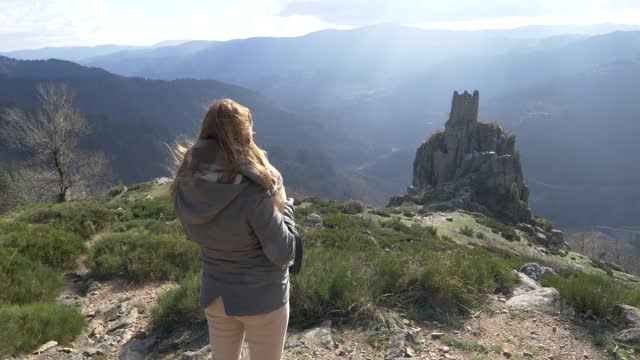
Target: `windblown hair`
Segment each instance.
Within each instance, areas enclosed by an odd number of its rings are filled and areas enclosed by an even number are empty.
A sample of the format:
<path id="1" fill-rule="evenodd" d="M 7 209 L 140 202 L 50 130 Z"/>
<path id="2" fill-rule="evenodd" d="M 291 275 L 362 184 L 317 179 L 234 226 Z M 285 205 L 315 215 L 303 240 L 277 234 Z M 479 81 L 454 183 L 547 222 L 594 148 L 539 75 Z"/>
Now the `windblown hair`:
<path id="1" fill-rule="evenodd" d="M 254 141 L 253 122 L 251 111 L 246 107 L 230 99 L 221 99 L 214 102 L 209 108 L 203 120 L 198 139 L 203 140 L 212 140 L 217 141 L 224 153 L 226 162 L 222 171 L 222 176 L 218 179 L 218 183 L 231 183 L 241 171 L 241 166 L 249 166 L 258 174 L 269 195 L 274 197 L 275 203 L 280 211 L 284 212 L 284 204 L 282 181 L 280 174 L 269 162 L 265 151 L 259 148 Z M 195 141 L 183 140 L 177 142 L 171 151 L 174 162 L 174 182 L 171 189 L 172 198 L 175 199 L 176 189 L 181 178 L 189 175 L 188 154 Z"/>

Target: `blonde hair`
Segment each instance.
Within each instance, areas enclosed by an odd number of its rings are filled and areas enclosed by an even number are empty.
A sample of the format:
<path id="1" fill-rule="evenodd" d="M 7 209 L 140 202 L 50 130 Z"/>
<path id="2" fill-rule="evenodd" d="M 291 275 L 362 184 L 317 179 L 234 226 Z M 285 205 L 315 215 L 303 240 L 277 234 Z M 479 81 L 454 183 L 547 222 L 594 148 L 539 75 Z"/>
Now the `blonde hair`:
<path id="1" fill-rule="evenodd" d="M 269 162 L 265 151 L 259 148 L 254 140 L 252 112 L 246 107 L 230 99 L 221 99 L 214 102 L 208 109 L 202 123 L 198 140 L 216 140 L 224 152 L 226 160 L 222 174 L 217 182 L 224 183 L 231 183 L 240 172 L 243 165 L 251 167 L 259 176 L 269 195 L 273 197 L 280 212 L 284 211 L 283 185 L 280 174 Z M 171 150 L 175 165 L 174 180 L 171 190 L 172 197 L 175 201 L 175 192 L 181 177 L 185 175 L 187 164 L 186 155 L 193 145 L 193 141 L 183 140 L 178 142 Z"/>

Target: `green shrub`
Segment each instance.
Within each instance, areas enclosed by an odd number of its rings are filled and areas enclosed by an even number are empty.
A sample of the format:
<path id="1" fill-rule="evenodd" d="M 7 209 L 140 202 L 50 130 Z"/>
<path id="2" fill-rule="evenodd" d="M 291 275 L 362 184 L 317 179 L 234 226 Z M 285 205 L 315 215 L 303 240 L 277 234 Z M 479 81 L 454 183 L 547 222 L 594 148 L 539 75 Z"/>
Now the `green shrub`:
<path id="1" fill-rule="evenodd" d="M 475 233 L 476 238 L 483 240 L 486 238 L 485 234 L 481 232 L 476 232 L 476 235 Z"/>
<path id="2" fill-rule="evenodd" d="M 509 241 L 520 241 L 520 237 L 517 233 L 513 228 L 509 228 L 508 230 L 501 232 L 501 236 L 505 239 Z"/>
<path id="3" fill-rule="evenodd" d="M 464 226 L 463 228 L 459 229 L 459 232 L 464 235 L 468 237 L 474 237 L 474 233 L 473 229 L 468 226 Z"/>
<path id="4" fill-rule="evenodd" d="M 592 257 L 591 259 L 590 257 L 591 264 L 592 266 L 600 269 L 606 272 L 608 276 L 612 276 L 613 274 L 613 270 L 609 263 Z"/>
<path id="5" fill-rule="evenodd" d="M 152 234 L 168 236 L 176 238 L 179 237 L 184 236 L 184 231 L 181 224 L 176 220 L 168 222 L 152 219 L 137 219 L 126 221 L 114 223 L 110 228 L 111 231 L 117 233 L 132 231 L 146 231 Z"/>
<path id="6" fill-rule="evenodd" d="M 605 318 L 611 315 L 616 304 L 627 304 L 633 306 L 640 306 L 640 288 L 627 288 L 613 279 L 603 274 L 592 274 L 581 273 L 568 277 L 563 277 L 556 275 L 547 275 L 543 277 L 542 282 L 544 286 L 548 286 L 556 288 L 567 302 L 570 305 L 577 311 L 581 313 L 591 313 L 598 317 Z"/>
<path id="7" fill-rule="evenodd" d="M 332 229 L 345 229 L 349 230 L 366 227 L 365 220 L 361 217 L 351 216 L 344 214 L 328 214 L 323 216 L 323 224 L 325 228 Z"/>
<path id="8" fill-rule="evenodd" d="M 146 198 L 144 199 L 138 199 L 134 201 L 117 201 L 110 204 L 110 207 L 114 209 L 121 208 L 117 215 L 117 221 L 124 222 L 134 220 L 146 219 L 166 221 L 170 221 L 176 219 L 175 212 L 171 203 L 167 198 Z"/>
<path id="9" fill-rule="evenodd" d="M 71 269 L 75 267 L 77 258 L 85 249 L 83 239 L 78 235 L 74 233 L 66 232 L 54 227 L 46 225 L 31 225 L 15 222 L 10 222 L 6 223 L 0 223 L 0 246 L 17 250 L 19 254 L 32 260 L 52 267 L 58 269 Z"/>
<path id="10" fill-rule="evenodd" d="M 153 184 L 148 182 L 144 183 L 140 183 L 132 185 L 129 188 L 130 191 L 133 191 L 142 192 L 151 190 L 153 188 Z"/>
<path id="11" fill-rule="evenodd" d="M 75 233 L 86 239 L 107 227 L 107 225 L 113 221 L 113 213 L 103 205 L 93 201 L 76 201 L 59 204 L 54 204 L 40 205 L 24 208 L 19 213 L 18 220 L 34 224 L 52 224 L 62 230 Z"/>
<path id="12" fill-rule="evenodd" d="M 156 304 L 151 311 L 151 324 L 152 328 L 160 330 L 166 330 L 182 324 L 189 325 L 196 323 L 205 321 L 204 313 L 199 304 L 200 278 L 196 276 L 188 277 L 181 281 L 178 287 L 171 289 L 160 295 Z"/>
<path id="13" fill-rule="evenodd" d="M 291 313 L 292 323 L 299 325 L 305 324 L 323 319 L 329 314 L 333 316 L 347 317 L 363 309 L 371 300 L 362 267 L 363 261 L 357 257 L 366 256 L 362 254 L 356 254 L 335 249 L 311 248 L 305 255 L 305 263 L 301 273 L 292 278 L 291 305 Z"/>
<path id="14" fill-rule="evenodd" d="M 369 210 L 369 213 L 372 214 L 387 218 L 392 216 L 388 211 L 379 209 L 373 209 Z"/>
<path id="15" fill-rule="evenodd" d="M 476 218 L 476 222 L 480 224 L 488 227 L 495 233 L 505 233 L 509 234 L 513 232 L 513 227 L 512 227 L 487 216 L 483 214 L 477 213 L 472 213 Z"/>
<path id="16" fill-rule="evenodd" d="M 481 248 L 475 248 L 467 252 L 455 251 L 433 253 L 423 257 L 422 270 L 410 280 L 416 293 L 415 298 L 430 302 L 440 308 L 454 311 L 461 308 L 470 308 L 482 301 L 483 295 L 500 292 L 507 292 L 515 286 L 516 279 L 511 271 L 514 267 L 511 261 L 500 258 Z"/>
<path id="17" fill-rule="evenodd" d="M 343 204 L 342 209 L 343 212 L 347 214 L 358 214 L 362 213 L 366 210 L 366 206 L 361 202 L 357 200 L 353 200 Z"/>
<path id="18" fill-rule="evenodd" d="M 121 185 L 113 187 L 107 192 L 107 196 L 112 198 L 122 194 L 128 189 L 125 186 Z"/>
<path id="19" fill-rule="evenodd" d="M 402 307 L 415 313 L 420 312 L 412 310 L 429 306 L 455 312 L 477 305 L 487 293 L 510 291 L 516 280 L 510 269 L 523 263 L 523 259 L 502 257 L 482 248 L 476 248 L 467 253 L 460 251 L 433 251 L 417 246 L 409 246 L 397 252 L 384 252 L 368 251 L 350 252 L 332 248 L 312 248 L 307 251 L 303 271 L 292 279 L 292 323 L 304 324 L 322 319 L 327 313 L 337 317 L 354 317 L 371 318 L 378 307 L 395 308 Z"/>
<path id="20" fill-rule="evenodd" d="M 0 307 L 0 358 L 32 351 L 45 342 L 52 340 L 62 344 L 72 341 L 82 330 L 85 324 L 84 317 L 75 310 L 64 305 L 58 304 L 32 304 L 23 306 L 9 305 Z"/>
<path id="21" fill-rule="evenodd" d="M 0 247 L 0 303 L 21 304 L 48 300 L 53 299 L 58 295 L 63 285 L 61 280 L 55 271 L 22 256 L 17 249 L 13 249 Z"/>
<path id="22" fill-rule="evenodd" d="M 132 215 L 134 219 L 161 219 L 167 221 L 175 219 L 176 217 L 172 204 L 165 199 L 149 199 L 136 201 L 130 209 Z"/>
<path id="23" fill-rule="evenodd" d="M 177 280 L 185 275 L 197 272 L 200 268 L 200 251 L 198 246 L 192 242 L 178 238 L 163 237 L 146 233 L 123 233 L 121 234 L 108 234 L 99 239 L 91 250 L 88 263 L 94 275 L 101 278 L 107 278 L 119 276 L 139 282 L 150 280 Z"/>
<path id="24" fill-rule="evenodd" d="M 342 212 L 343 207 L 342 203 L 337 201 L 325 199 L 317 197 L 311 197 L 306 199 L 306 203 L 307 202 L 311 204 L 306 208 L 301 210 L 307 211 L 307 214 L 314 212 L 324 216 L 324 215 L 329 214 L 334 214 Z"/>
<path id="25" fill-rule="evenodd" d="M 381 226 L 385 228 L 389 228 L 402 233 L 408 234 L 412 231 L 411 227 L 403 223 L 401 219 L 396 217 L 390 220 L 385 221 L 381 221 Z"/>

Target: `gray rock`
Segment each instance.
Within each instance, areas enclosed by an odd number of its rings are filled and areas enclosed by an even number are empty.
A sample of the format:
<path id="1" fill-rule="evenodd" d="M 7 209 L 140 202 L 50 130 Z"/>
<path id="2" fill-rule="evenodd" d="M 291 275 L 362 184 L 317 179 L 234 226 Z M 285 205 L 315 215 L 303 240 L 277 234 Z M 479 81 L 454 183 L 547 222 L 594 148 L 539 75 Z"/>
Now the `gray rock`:
<path id="1" fill-rule="evenodd" d="M 307 215 L 304 220 L 302 225 L 304 226 L 311 227 L 318 227 L 318 228 L 323 226 L 323 220 L 321 216 L 315 213 L 314 213 Z"/>
<path id="2" fill-rule="evenodd" d="M 630 345 L 640 345 L 640 328 L 633 328 L 624 330 L 614 335 L 614 339 L 625 344 Z"/>
<path id="3" fill-rule="evenodd" d="M 102 284 L 96 280 L 90 279 L 86 281 L 86 282 L 84 285 L 85 289 L 85 293 L 90 293 L 94 292 L 98 290 L 102 287 Z"/>
<path id="4" fill-rule="evenodd" d="M 301 339 L 304 343 L 308 344 L 312 344 L 318 347 L 328 350 L 333 350 L 336 344 L 333 339 L 331 332 L 331 321 L 326 321 L 318 327 L 305 331 L 302 335 Z"/>
<path id="5" fill-rule="evenodd" d="M 104 313 L 104 318 L 108 321 L 113 321 L 117 319 L 135 307 L 133 301 L 126 301 L 115 306 L 108 310 Z"/>
<path id="6" fill-rule="evenodd" d="M 524 274 L 530 278 L 536 281 L 538 281 L 542 275 L 543 274 L 543 270 L 541 266 L 539 264 L 535 263 L 526 263 L 520 268 L 520 272 Z"/>
<path id="7" fill-rule="evenodd" d="M 636 357 L 628 352 L 620 349 L 620 350 L 617 351 L 615 355 L 615 360 L 636 360 Z"/>
<path id="8" fill-rule="evenodd" d="M 541 244 L 547 245 L 549 242 L 549 241 L 546 235 L 540 232 L 537 232 L 535 235 L 536 241 Z"/>
<path id="9" fill-rule="evenodd" d="M 615 313 L 619 318 L 628 323 L 631 327 L 640 328 L 640 309 L 628 305 L 622 304 L 618 304 L 615 308 Z"/>
<path id="10" fill-rule="evenodd" d="M 103 345 L 104 346 L 94 347 L 90 347 L 83 350 L 82 355 L 90 358 L 98 356 L 107 354 L 107 352 L 105 352 L 105 346 Z"/>
<path id="11" fill-rule="evenodd" d="M 550 236 L 550 240 L 551 244 L 559 246 L 564 246 L 564 234 L 561 230 L 554 229 L 553 231 L 552 229 Z"/>
<path id="12" fill-rule="evenodd" d="M 519 281 L 515 288 L 514 287 L 513 293 L 515 296 L 540 289 L 541 287 L 537 282 L 528 276 L 521 272 L 517 272 L 518 278 L 519 276 Z"/>
<path id="13" fill-rule="evenodd" d="M 533 226 L 525 223 L 522 223 L 518 224 L 518 229 L 532 235 L 535 233 L 535 230 Z"/>
<path id="14" fill-rule="evenodd" d="M 207 360 L 211 359 L 212 353 L 210 345 L 208 345 L 197 351 L 188 351 L 182 354 L 178 359 L 181 360 Z M 246 358 L 243 355 L 242 359 Z"/>
<path id="15" fill-rule="evenodd" d="M 531 312 L 553 312 L 558 307 L 561 298 L 559 293 L 556 289 L 545 287 L 546 288 L 541 288 L 515 296 L 507 300 L 506 305 L 513 310 Z"/>
<path id="16" fill-rule="evenodd" d="M 55 341 L 49 341 L 41 345 L 35 352 L 34 350 L 33 354 L 39 354 L 43 353 L 52 348 L 56 347 L 59 344 Z"/>
<path id="17" fill-rule="evenodd" d="M 545 230 L 538 226 L 537 226 L 533 228 L 536 230 L 534 231 L 544 234 L 546 237 L 547 233 Z"/>
<path id="18" fill-rule="evenodd" d="M 197 326 L 199 327 L 188 329 L 180 328 L 173 331 L 168 338 L 159 343 L 157 347 L 157 351 L 161 353 L 165 353 L 173 351 L 179 349 L 183 348 L 187 345 L 197 341 L 208 335 L 206 326 Z"/>
<path id="19" fill-rule="evenodd" d="M 133 308 L 127 315 L 122 317 L 118 318 L 109 325 L 107 332 L 113 332 L 113 331 L 134 325 L 137 321 L 139 316 L 137 309 Z"/>
<path id="20" fill-rule="evenodd" d="M 551 254 L 548 249 L 547 249 L 543 247 L 538 247 L 540 248 L 535 249 L 539 252 L 545 255 L 551 255 Z"/>
<path id="21" fill-rule="evenodd" d="M 125 343 L 121 348 L 118 357 L 119 360 L 144 360 L 147 355 L 151 350 L 158 340 L 158 336 L 153 336 L 146 338 L 142 339 L 134 338 Z"/>
<path id="22" fill-rule="evenodd" d="M 419 337 L 417 332 L 410 329 L 404 329 L 396 327 L 392 329 L 388 340 L 386 352 L 386 358 L 403 358 L 409 356 L 409 357 L 414 356 L 408 354 L 412 351 L 407 352 L 407 349 L 411 349 L 410 345 L 420 345 Z"/>
<path id="23" fill-rule="evenodd" d="M 170 178 L 164 177 L 160 177 L 155 179 L 154 178 L 154 183 L 157 184 L 166 184 L 173 183 L 174 180 Z"/>

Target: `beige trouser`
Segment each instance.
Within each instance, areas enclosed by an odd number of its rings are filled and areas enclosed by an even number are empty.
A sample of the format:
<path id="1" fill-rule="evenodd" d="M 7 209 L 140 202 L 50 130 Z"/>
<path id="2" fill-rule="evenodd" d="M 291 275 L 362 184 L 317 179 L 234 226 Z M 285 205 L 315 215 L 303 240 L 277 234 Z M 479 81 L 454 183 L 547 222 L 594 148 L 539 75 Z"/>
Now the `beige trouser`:
<path id="1" fill-rule="evenodd" d="M 208 323 L 210 340 L 214 360 L 239 360 L 243 341 L 246 334 L 251 360 L 280 360 L 282 355 L 289 316 L 289 302 L 278 309 L 266 314 L 253 316 L 242 316 L 232 317 L 225 314 L 223 301 L 219 296 L 205 310 Z"/>

